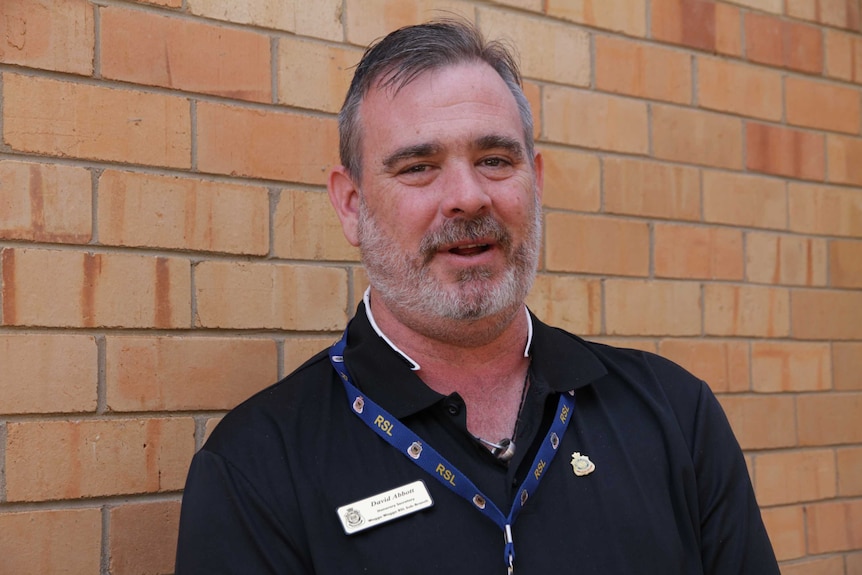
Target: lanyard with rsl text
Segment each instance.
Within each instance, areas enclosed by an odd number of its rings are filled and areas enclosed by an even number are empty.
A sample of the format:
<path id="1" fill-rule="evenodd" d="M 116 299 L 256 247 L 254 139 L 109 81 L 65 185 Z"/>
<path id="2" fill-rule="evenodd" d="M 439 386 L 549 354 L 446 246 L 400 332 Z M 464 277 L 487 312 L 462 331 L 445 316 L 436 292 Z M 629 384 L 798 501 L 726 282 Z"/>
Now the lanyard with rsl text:
<path id="1" fill-rule="evenodd" d="M 541 445 L 530 470 L 520 487 L 513 503 L 508 517 L 490 500 L 462 473 L 431 447 L 423 443 L 418 436 L 370 399 L 364 396 L 351 382 L 344 364 L 343 352 L 346 346 L 347 329 L 341 339 L 331 347 L 329 353 L 331 362 L 344 384 L 351 410 L 382 438 L 436 479 L 466 500 L 503 530 L 505 542 L 504 558 L 509 574 L 513 574 L 514 546 L 512 534 L 512 525 L 529 498 L 536 490 L 544 472 L 553 459 L 573 413 L 574 405 L 574 392 L 562 393 L 552 425 Z"/>

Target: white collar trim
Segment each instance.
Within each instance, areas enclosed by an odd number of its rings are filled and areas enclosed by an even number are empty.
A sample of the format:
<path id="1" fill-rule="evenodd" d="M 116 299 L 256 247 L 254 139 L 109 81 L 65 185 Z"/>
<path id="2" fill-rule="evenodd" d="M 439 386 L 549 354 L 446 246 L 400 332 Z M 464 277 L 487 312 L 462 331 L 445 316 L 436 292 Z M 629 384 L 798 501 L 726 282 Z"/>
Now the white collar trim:
<path id="1" fill-rule="evenodd" d="M 420 365 L 393 343 L 381 330 L 375 320 L 371 309 L 370 300 L 370 286 L 364 291 L 363 300 L 365 304 L 366 314 L 371 325 L 374 330 L 393 350 L 404 358 L 411 366 L 411 370 L 416 371 L 421 369 Z M 533 325 L 531 316 L 527 307 L 524 305 L 528 328 L 528 337 L 524 352 L 524 357 L 529 357 L 533 334 Z"/>

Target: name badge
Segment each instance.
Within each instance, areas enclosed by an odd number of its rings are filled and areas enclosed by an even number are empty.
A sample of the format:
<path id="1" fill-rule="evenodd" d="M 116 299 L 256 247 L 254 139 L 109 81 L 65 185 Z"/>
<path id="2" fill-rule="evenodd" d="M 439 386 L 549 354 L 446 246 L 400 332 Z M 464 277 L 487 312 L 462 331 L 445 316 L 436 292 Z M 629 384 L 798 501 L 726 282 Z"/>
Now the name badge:
<path id="1" fill-rule="evenodd" d="M 337 508 L 337 513 L 346 534 L 350 535 L 433 506 L 433 501 L 424 482 L 420 480 Z"/>

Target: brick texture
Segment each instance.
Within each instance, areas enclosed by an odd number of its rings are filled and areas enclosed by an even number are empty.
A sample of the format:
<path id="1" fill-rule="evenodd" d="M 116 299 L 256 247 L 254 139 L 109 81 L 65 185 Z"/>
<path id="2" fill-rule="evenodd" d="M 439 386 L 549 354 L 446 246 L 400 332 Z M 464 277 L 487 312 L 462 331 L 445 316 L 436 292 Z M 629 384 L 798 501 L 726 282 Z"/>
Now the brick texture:
<path id="1" fill-rule="evenodd" d="M 202 181 L 198 180 L 107 170 L 99 177 L 98 212 L 98 233 L 100 242 L 111 245 L 147 247 L 264 255 L 269 251 L 269 201 L 267 188 Z"/>
<path id="2" fill-rule="evenodd" d="M 85 75 L 92 74 L 95 47 L 94 6 L 84 0 L 5 0 L 0 8 L 0 39 L 0 62 L 47 70 Z"/>
<path id="3" fill-rule="evenodd" d="M 98 369 L 98 355 L 96 343 L 92 336 L 78 335 L 17 335 L 0 335 L 0 364 L 3 368 L 0 372 L 0 387 L 3 391 L 3 400 L 0 404 L 0 414 L 31 413 L 54 413 L 95 411 L 97 403 Z M 70 356 L 77 359 L 72 365 L 67 361 Z"/>
<path id="4" fill-rule="evenodd" d="M 827 243 L 823 239 L 755 232 L 751 232 L 746 235 L 746 277 L 750 282 L 791 285 L 826 286 L 827 276 Z"/>
<path id="5" fill-rule="evenodd" d="M 264 102 L 271 101 L 270 42 L 265 35 L 146 13 L 138 10 L 107 7 L 100 11 L 102 32 L 101 39 L 102 54 L 101 71 L 105 77 L 129 82 Z"/>
<path id="6" fill-rule="evenodd" d="M 648 150 L 648 127 L 647 108 L 644 103 L 618 97 L 548 85 L 543 90 L 544 135 L 550 141 L 570 145 L 636 154 L 646 154 Z"/>
<path id="7" fill-rule="evenodd" d="M 700 176 L 698 170 L 689 167 L 670 165 L 622 158 L 610 157 L 603 161 L 604 207 L 607 212 L 683 220 L 699 220 L 701 211 Z"/>
<path id="8" fill-rule="evenodd" d="M 181 97 L 67 82 L 27 76 L 3 74 L 3 137 L 6 144 L 16 151 L 59 156 L 179 168 L 190 167 L 191 156 L 190 109 L 188 101 Z"/>
<path id="9" fill-rule="evenodd" d="M 106 367 L 107 407 L 113 411 L 213 410 L 232 408 L 248 396 L 277 380 L 277 350 L 273 341 L 256 339 L 161 337 L 109 337 L 106 343 Z"/>
<path id="10" fill-rule="evenodd" d="M 438 17 L 463 17 L 491 37 L 515 44 L 544 168 L 542 249 L 528 305 L 541 319 L 598 342 L 659 353 L 701 377 L 717 393 L 739 440 L 784 575 L 862 575 L 862 403 L 862 4 L 857 0 L 129 0 L 0 0 L 0 533 L 0 571 L 19 573 L 170 573 L 176 541 L 177 515 L 189 459 L 230 408 L 298 367 L 337 338 L 369 283 L 356 248 L 348 244 L 325 191 L 329 169 L 338 162 L 337 114 L 363 49 L 393 29 Z"/>
<path id="11" fill-rule="evenodd" d="M 3 324 L 8 325 L 35 326 L 84 327 L 106 326 L 175 328 L 191 326 L 190 266 L 188 261 L 177 258 L 150 258 L 132 255 L 7 248 L 0 253 L 2 265 Z"/>
<path id="12" fill-rule="evenodd" d="M 646 0 L 546 0 L 545 4 L 548 15 L 588 26 L 620 32 L 633 36 L 644 36 L 646 31 Z"/>
<path id="13" fill-rule="evenodd" d="M 0 541 L 0 552 L 3 568 L 10 573 L 98 573 L 100 568 L 101 511 L 97 508 L 21 512 L 0 514 L 0 529 L 4 534 Z"/>
<path id="14" fill-rule="evenodd" d="M 109 516 L 111 534 L 110 541 L 111 573 L 119 575 L 142 573 L 169 573 L 173 571 L 176 542 L 175 534 L 178 528 L 180 505 L 179 500 L 153 503 L 124 505 L 110 509 Z"/>
<path id="15" fill-rule="evenodd" d="M 88 243 L 92 236 L 92 192 L 91 175 L 85 168 L 12 161 L 0 161 L 0 238 L 7 239 L 70 244 Z"/>
<path id="16" fill-rule="evenodd" d="M 7 501 L 37 501 L 139 493 L 152 493 L 181 490 L 194 448 L 194 421 L 189 418 L 149 418 L 143 419 L 22 422 L 7 424 L 6 471 Z"/>

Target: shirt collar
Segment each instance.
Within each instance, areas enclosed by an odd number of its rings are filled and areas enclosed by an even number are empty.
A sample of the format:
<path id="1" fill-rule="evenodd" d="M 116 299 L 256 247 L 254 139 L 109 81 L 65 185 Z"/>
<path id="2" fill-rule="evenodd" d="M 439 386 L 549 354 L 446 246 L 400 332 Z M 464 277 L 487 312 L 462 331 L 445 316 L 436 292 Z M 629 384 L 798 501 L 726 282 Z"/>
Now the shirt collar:
<path id="1" fill-rule="evenodd" d="M 446 397 L 429 388 L 419 377 L 420 373 L 413 368 L 417 363 L 397 348 L 376 326 L 366 299 L 358 308 L 348 327 L 345 364 L 355 385 L 395 417 L 401 419 L 427 408 Z M 607 369 L 590 348 L 591 344 L 563 330 L 548 326 L 540 321 L 528 311 L 530 330 L 526 352 L 531 356 L 531 376 L 543 381 L 555 392 L 564 392 L 591 384 L 607 374 Z"/>
<path id="2" fill-rule="evenodd" d="M 373 329 L 393 350 L 404 358 L 411 366 L 411 370 L 418 371 L 422 368 L 418 363 L 394 344 L 383 332 L 379 327 L 374 318 L 370 302 L 370 286 L 366 288 L 363 297 L 367 318 Z M 523 357 L 530 357 L 530 350 L 533 334 L 533 329 L 532 316 L 526 306 L 523 307 L 527 317 L 528 329 L 528 335 Z"/>

